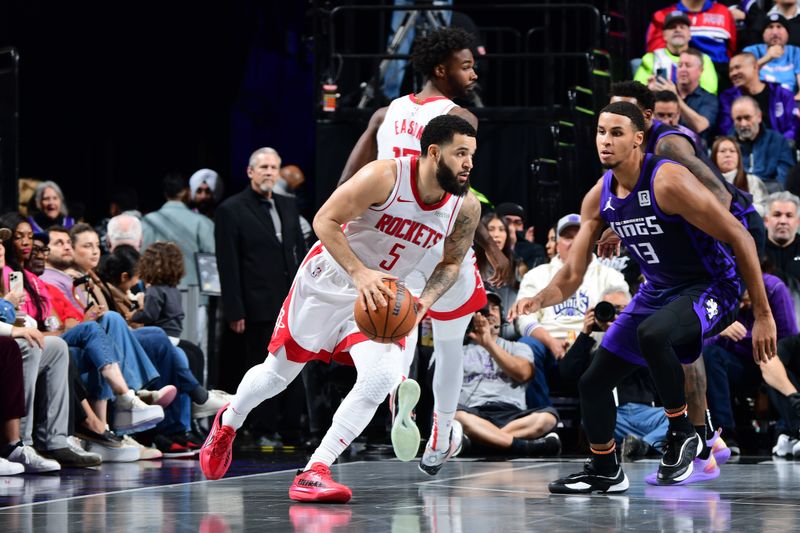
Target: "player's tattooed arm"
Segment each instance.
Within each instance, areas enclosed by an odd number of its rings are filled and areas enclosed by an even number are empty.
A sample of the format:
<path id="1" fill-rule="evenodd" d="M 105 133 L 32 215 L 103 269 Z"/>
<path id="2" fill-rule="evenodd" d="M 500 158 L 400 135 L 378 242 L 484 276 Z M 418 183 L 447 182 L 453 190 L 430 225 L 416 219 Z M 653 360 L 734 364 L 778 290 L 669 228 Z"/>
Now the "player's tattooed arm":
<path id="1" fill-rule="evenodd" d="M 726 209 L 730 208 L 732 197 L 720 180 L 708 166 L 703 161 L 696 157 L 694 150 L 689 141 L 678 135 L 667 135 L 660 140 L 656 147 L 656 154 L 666 157 L 683 165 L 709 190 Z"/>
<path id="2" fill-rule="evenodd" d="M 467 194 L 455 222 L 452 233 L 445 239 L 443 255 L 441 260 L 432 273 L 419 299 L 418 316 L 420 320 L 433 303 L 451 287 L 458 277 L 460 267 L 469 248 L 473 241 L 475 232 L 480 219 L 480 204 L 474 196 Z"/>
<path id="3" fill-rule="evenodd" d="M 377 139 L 377 132 L 385 117 L 388 107 L 384 107 L 377 110 L 372 116 L 366 129 L 357 142 L 349 156 L 337 185 L 340 186 L 351 178 L 360 169 L 370 162 L 376 160 L 378 152 Z"/>

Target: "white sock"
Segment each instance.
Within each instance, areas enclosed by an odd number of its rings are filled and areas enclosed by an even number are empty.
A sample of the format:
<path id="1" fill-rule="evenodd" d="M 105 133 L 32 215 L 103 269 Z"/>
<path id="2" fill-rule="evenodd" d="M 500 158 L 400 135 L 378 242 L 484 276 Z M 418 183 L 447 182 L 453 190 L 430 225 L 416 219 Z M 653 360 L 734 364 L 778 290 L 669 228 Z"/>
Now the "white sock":
<path id="1" fill-rule="evenodd" d="M 431 435 L 430 444 L 436 451 L 446 451 L 450 444 L 450 432 L 457 407 L 463 378 L 463 337 L 473 316 L 469 315 L 448 321 L 432 320 L 436 365 L 433 381 L 434 403 L 434 424 Z"/>
<path id="2" fill-rule="evenodd" d="M 446 451 L 450 445 L 450 435 L 453 421 L 456 411 L 445 413 L 434 409 L 433 418 L 433 422 L 430 439 L 430 447 L 437 451 Z"/>
<path id="3" fill-rule="evenodd" d="M 118 407 L 123 408 L 129 408 L 132 406 L 134 398 L 136 397 L 135 392 L 129 388 L 127 392 L 119 395 L 116 395 L 116 399 Z"/>
<path id="4" fill-rule="evenodd" d="M 323 438 L 319 446 L 312 455 L 304 470 L 308 470 L 313 463 L 320 462 L 330 467 L 350 444 L 362 432 L 377 410 L 378 404 L 371 403 L 364 399 L 354 388 L 341 403 L 333 418 L 331 426 Z"/>
<path id="5" fill-rule="evenodd" d="M 373 417 L 378 408 L 398 381 L 401 371 L 399 347 L 395 345 L 380 345 L 373 343 L 361 343 L 351 348 L 350 353 L 356 367 L 358 375 L 355 385 L 342 402 L 334 415 L 331 427 L 326 433 L 319 446 L 312 455 L 305 469 L 307 471 L 315 462 L 320 462 L 328 466 L 332 465 L 353 440 L 361 434 Z"/>
<path id="6" fill-rule="evenodd" d="M 244 423 L 248 414 L 240 414 L 234 409 L 232 405 L 229 405 L 227 409 L 223 413 L 221 417 L 221 425 L 225 425 L 231 427 L 235 430 L 238 431 Z"/>
<path id="7" fill-rule="evenodd" d="M 237 430 L 241 427 L 250 411 L 265 400 L 274 396 L 283 391 L 290 382 L 294 380 L 305 364 L 288 361 L 282 353 L 278 356 L 270 354 L 264 362 L 251 368 L 242 379 L 228 409 L 223 412 L 221 419 L 222 425 L 227 425 Z"/>

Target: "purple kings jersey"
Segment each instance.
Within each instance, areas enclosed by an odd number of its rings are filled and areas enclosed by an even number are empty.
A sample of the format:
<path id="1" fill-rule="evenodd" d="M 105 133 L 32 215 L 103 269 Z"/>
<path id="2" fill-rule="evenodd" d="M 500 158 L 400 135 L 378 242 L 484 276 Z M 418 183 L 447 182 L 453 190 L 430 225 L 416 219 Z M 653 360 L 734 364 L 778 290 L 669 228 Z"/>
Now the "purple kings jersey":
<path id="1" fill-rule="evenodd" d="M 736 279 L 735 262 L 726 246 L 687 222 L 683 217 L 666 215 L 658 208 L 653 190 L 653 179 L 659 167 L 670 160 L 646 153 L 639 179 L 633 191 L 626 198 L 619 198 L 612 192 L 614 178 L 611 169 L 604 174 L 600 208 L 602 217 L 619 237 L 639 265 L 648 284 L 655 289 L 667 289 L 686 284 L 702 282 L 708 280 Z"/>

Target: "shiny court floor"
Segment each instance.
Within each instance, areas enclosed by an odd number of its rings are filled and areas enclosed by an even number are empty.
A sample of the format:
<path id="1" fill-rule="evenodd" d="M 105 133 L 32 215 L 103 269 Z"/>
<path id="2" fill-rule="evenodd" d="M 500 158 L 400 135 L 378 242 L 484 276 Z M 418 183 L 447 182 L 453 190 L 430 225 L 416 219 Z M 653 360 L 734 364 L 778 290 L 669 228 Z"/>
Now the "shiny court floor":
<path id="1" fill-rule="evenodd" d="M 581 468 L 580 460 L 487 462 L 473 459 L 454 460 L 434 478 L 428 477 L 411 464 L 393 460 L 349 462 L 333 467 L 335 478 L 353 488 L 354 496 L 348 505 L 316 505 L 292 503 L 286 495 L 297 465 L 273 459 L 269 461 L 237 460 L 231 477 L 213 482 L 203 481 L 196 462 L 172 460 L 155 463 L 107 464 L 96 470 L 70 471 L 54 476 L 31 476 L 0 478 L 0 531 L 71 532 L 75 531 L 218 532 L 240 531 L 367 532 L 386 531 L 401 532 L 590 531 L 652 530 L 665 531 L 797 531 L 800 525 L 800 462 L 768 460 L 725 465 L 721 479 L 688 487 L 647 487 L 642 478 L 657 466 L 653 461 L 630 463 L 624 467 L 631 480 L 631 490 L 620 496 L 550 496 L 545 487 L 550 480 Z"/>

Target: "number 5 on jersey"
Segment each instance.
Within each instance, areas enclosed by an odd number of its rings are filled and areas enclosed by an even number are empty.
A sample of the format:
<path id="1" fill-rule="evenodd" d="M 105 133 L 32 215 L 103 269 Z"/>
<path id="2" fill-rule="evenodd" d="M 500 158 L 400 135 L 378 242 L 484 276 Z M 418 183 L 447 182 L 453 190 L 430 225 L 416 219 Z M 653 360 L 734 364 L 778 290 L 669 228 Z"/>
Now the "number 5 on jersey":
<path id="1" fill-rule="evenodd" d="M 382 260 L 379 266 L 385 270 L 390 271 L 395 265 L 400 258 L 399 252 L 407 247 L 404 245 L 399 243 L 395 243 L 391 250 L 389 251 L 389 255 L 391 259 L 387 258 Z"/>

